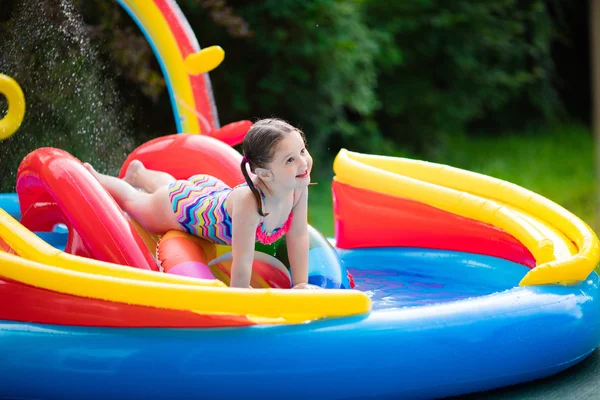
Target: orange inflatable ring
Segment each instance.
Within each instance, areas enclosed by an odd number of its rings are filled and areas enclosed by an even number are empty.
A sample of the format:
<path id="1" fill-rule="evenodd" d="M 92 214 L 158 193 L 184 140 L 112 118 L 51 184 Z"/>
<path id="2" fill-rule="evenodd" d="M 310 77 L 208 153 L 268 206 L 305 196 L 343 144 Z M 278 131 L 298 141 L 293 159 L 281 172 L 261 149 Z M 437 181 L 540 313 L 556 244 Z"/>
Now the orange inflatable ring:
<path id="1" fill-rule="evenodd" d="M 158 241 L 156 253 L 156 257 L 161 268 L 165 273 L 169 273 L 205 279 L 219 279 L 229 286 L 231 273 L 232 250 L 230 246 L 216 244 L 187 233 L 173 230 L 168 232 Z M 291 288 L 291 276 L 286 266 L 278 258 L 255 249 L 250 286 L 254 288 Z"/>

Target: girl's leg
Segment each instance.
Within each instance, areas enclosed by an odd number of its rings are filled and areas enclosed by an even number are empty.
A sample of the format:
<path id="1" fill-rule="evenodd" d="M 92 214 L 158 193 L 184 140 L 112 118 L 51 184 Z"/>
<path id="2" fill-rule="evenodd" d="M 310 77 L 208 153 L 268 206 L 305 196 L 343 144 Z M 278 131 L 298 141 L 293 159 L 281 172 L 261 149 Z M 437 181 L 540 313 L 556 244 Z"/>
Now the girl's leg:
<path id="1" fill-rule="evenodd" d="M 165 184 L 152 193 L 144 193 L 137 190 L 128 183 L 121 179 L 114 177 L 98 173 L 90 164 L 84 163 L 85 167 L 95 176 L 102 185 L 111 195 L 123 210 L 139 223 L 143 228 L 152 233 L 162 234 L 170 230 L 182 230 L 182 229 L 172 209 L 168 193 L 168 188 Z"/>
<path id="2" fill-rule="evenodd" d="M 149 193 L 152 193 L 161 187 L 169 184 L 175 181 L 175 178 L 171 175 L 165 172 L 146 169 L 142 162 L 138 160 L 133 160 L 129 165 L 123 179 L 131 185 L 140 188 Z"/>
<path id="3" fill-rule="evenodd" d="M 162 186 L 152 193 L 139 193 L 135 198 L 131 199 L 124 205 L 123 209 L 134 219 L 138 222 L 149 232 L 156 234 L 163 234 L 170 230 L 183 230 L 176 217 L 175 213 L 173 212 L 167 186 Z"/>

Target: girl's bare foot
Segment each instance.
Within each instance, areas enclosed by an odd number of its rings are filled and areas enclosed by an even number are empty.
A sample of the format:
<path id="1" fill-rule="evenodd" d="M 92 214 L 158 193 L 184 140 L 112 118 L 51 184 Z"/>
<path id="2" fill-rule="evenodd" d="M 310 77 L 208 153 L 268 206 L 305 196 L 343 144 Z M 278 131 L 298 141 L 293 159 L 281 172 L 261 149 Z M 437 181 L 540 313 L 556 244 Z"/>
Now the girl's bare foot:
<path id="1" fill-rule="evenodd" d="M 96 171 L 92 165 L 86 162 L 87 163 L 83 163 L 84 167 L 98 179 L 100 179 L 99 177 L 101 174 Z"/>
<path id="2" fill-rule="evenodd" d="M 86 169 L 99 181 L 101 185 L 105 186 L 110 179 L 116 179 L 112 177 L 98 172 L 97 172 L 91 164 L 87 162 L 83 164 Z"/>
<path id="3" fill-rule="evenodd" d="M 145 167 L 141 161 L 137 160 L 133 160 L 129 164 L 124 177 L 123 178 L 124 181 L 135 187 L 136 186 L 136 181 L 138 174 L 140 171 L 145 169 Z"/>

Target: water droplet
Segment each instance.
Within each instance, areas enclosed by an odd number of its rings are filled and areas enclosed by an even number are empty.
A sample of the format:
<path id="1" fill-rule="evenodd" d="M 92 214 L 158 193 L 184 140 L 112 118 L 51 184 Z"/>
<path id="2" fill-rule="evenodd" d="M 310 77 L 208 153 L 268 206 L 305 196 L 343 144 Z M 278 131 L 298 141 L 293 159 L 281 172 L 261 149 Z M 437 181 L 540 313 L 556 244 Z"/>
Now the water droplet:
<path id="1" fill-rule="evenodd" d="M 109 73 L 90 41 L 83 22 L 71 0 L 30 0 L 18 2 L 11 14 L 11 30 L 0 42 L 0 71 L 15 78 L 24 90 L 27 104 L 26 115 L 20 130 L 8 141 L 0 143 L 0 192 L 13 191 L 18 165 L 26 154 L 39 147 L 48 146 L 65 149 L 80 159 L 96 163 L 97 169 L 104 172 L 116 173 L 128 152 L 133 149 L 133 142 L 122 132 L 127 132 L 132 117 L 125 111 L 114 81 L 107 77 Z M 0 111 L 2 106 L 0 97 Z"/>

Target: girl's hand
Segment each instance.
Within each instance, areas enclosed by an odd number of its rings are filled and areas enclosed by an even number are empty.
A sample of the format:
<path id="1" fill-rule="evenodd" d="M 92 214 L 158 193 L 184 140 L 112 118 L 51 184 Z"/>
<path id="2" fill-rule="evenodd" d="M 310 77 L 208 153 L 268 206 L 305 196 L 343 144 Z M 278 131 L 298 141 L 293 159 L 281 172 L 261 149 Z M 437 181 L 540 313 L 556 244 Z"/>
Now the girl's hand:
<path id="1" fill-rule="evenodd" d="M 292 289 L 315 289 L 319 290 L 323 289 L 322 287 L 306 283 L 298 283 L 300 284 L 296 284 Z"/>

